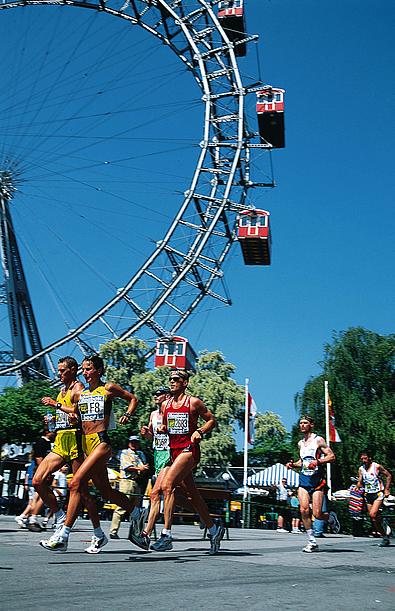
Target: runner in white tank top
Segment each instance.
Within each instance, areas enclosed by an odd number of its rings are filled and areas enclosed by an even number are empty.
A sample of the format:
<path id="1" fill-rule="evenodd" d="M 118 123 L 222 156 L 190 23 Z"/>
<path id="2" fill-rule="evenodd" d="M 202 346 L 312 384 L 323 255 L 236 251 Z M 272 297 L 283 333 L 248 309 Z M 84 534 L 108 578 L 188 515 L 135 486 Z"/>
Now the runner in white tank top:
<path id="1" fill-rule="evenodd" d="M 357 488 L 364 488 L 367 507 L 374 529 L 383 537 L 379 547 L 388 547 L 390 543 L 391 528 L 386 532 L 383 526 L 380 510 L 385 497 L 389 496 L 392 478 L 392 474 L 379 463 L 374 462 L 370 452 L 364 449 L 360 454 L 360 459 L 362 464 L 359 468 L 359 475 Z M 384 476 L 386 480 L 385 486 L 380 476 Z"/>

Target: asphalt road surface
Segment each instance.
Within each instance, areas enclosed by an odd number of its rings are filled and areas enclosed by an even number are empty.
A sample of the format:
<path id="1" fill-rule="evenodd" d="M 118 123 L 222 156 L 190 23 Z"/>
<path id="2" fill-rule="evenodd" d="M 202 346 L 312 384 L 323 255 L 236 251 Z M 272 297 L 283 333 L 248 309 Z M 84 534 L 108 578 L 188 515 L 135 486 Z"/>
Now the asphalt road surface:
<path id="1" fill-rule="evenodd" d="M 25 609 L 31 611 L 46 609 L 60 611 L 74 609 L 100 611 L 104 609 L 126 610 L 189 611 L 204 609 L 225 609 L 278 611 L 327 610 L 367 611 L 373 609 L 395 610 L 395 543 L 388 548 L 379 548 L 377 539 L 334 535 L 321 539 L 319 552 L 311 554 L 301 553 L 307 538 L 302 534 L 296 535 L 271 531 L 230 529 L 230 541 L 224 539 L 217 556 L 207 556 L 208 542 L 202 540 L 202 531 L 196 526 L 174 526 L 174 546 L 171 552 L 144 552 L 127 541 L 127 524 L 122 524 L 120 532 L 121 540 L 109 542 L 98 555 L 89 555 L 83 551 L 89 542 L 92 533 L 89 521 L 79 520 L 72 532 L 67 553 L 49 552 L 39 546 L 39 540 L 49 536 L 19 529 L 12 516 L 0 516 L 0 572 L 1 586 L 0 609 L 6 611 Z M 108 533 L 109 523 L 103 522 L 103 529 Z"/>

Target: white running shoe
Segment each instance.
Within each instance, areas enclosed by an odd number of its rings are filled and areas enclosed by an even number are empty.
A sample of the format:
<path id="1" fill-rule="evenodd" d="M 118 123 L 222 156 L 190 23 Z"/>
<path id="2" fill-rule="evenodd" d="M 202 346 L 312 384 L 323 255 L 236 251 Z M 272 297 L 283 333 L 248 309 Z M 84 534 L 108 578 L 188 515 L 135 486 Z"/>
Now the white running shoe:
<path id="1" fill-rule="evenodd" d="M 104 533 L 100 538 L 94 535 L 92 536 L 91 543 L 88 548 L 85 549 L 85 553 L 86 552 L 90 554 L 95 554 L 99 553 L 102 548 L 108 543 L 108 539 Z"/>
<path id="2" fill-rule="evenodd" d="M 59 552 L 66 552 L 68 545 L 68 540 L 59 537 L 55 537 L 54 534 L 50 539 L 46 540 L 41 540 L 40 545 L 44 548 L 50 551 Z"/>
<path id="3" fill-rule="evenodd" d="M 27 518 L 23 518 L 19 516 L 15 516 L 15 518 L 14 518 L 19 527 L 23 529 L 27 529 Z"/>
<path id="4" fill-rule="evenodd" d="M 308 553 L 312 553 L 318 551 L 318 544 L 313 542 L 309 542 L 302 550 L 303 552 Z"/>

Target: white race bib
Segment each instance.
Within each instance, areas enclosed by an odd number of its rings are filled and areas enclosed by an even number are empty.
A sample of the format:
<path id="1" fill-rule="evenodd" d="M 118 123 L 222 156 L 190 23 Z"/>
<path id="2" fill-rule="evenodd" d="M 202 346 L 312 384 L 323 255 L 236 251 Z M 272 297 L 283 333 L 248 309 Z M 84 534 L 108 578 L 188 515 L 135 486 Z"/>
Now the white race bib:
<path id="1" fill-rule="evenodd" d="M 189 432 L 189 413 L 185 412 L 167 412 L 167 425 L 168 433 L 173 435 L 188 434 Z"/>
<path id="2" fill-rule="evenodd" d="M 102 395 L 82 395 L 78 404 L 78 408 L 80 412 L 82 421 L 104 420 L 105 412 L 105 397 Z"/>
<path id="3" fill-rule="evenodd" d="M 66 413 L 59 409 L 57 409 L 56 412 L 56 429 L 59 430 L 69 428 L 70 424 L 69 423 L 68 416 Z"/>

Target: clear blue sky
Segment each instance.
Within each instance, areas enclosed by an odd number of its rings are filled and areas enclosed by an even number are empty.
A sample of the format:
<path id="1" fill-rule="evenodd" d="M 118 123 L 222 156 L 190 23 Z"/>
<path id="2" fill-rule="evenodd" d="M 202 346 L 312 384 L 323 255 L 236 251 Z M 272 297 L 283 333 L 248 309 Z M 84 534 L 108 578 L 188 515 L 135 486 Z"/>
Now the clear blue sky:
<path id="1" fill-rule="evenodd" d="M 243 75 L 257 78 L 260 67 L 263 82 L 286 89 L 286 148 L 273 154 L 276 190 L 256 193 L 256 206 L 271 210 L 273 234 L 273 265 L 269 268 L 245 268 L 237 243 L 225 264 L 226 281 L 234 306 L 222 309 L 207 301 L 183 330 L 196 349 L 220 350 L 237 367 L 236 378 L 241 384 L 247 376 L 259 411 L 277 411 L 288 428 L 295 420 L 293 398 L 309 378 L 317 374 L 324 344 L 331 340 L 332 332 L 359 325 L 383 334 L 393 332 L 394 290 L 393 275 L 394 231 L 393 196 L 394 102 L 394 33 L 395 7 L 393 1 L 342 0 L 246 0 L 248 32 L 260 34 L 259 46 L 250 45 L 248 58 L 239 60 Z M 182 199 L 181 194 L 188 186 L 202 131 L 202 108 L 197 87 L 175 58 L 147 34 L 109 17 L 75 9 L 34 7 L 0 12 L 0 48 L 3 59 L 2 90 L 0 97 L 0 159 L 18 157 L 24 180 L 12 210 L 43 340 L 47 342 L 65 333 L 67 328 L 82 321 L 126 281 L 152 251 L 154 241 L 160 239 Z"/>

